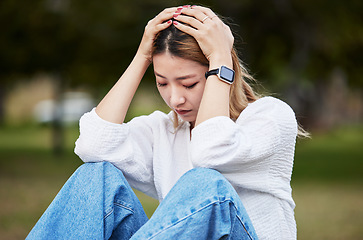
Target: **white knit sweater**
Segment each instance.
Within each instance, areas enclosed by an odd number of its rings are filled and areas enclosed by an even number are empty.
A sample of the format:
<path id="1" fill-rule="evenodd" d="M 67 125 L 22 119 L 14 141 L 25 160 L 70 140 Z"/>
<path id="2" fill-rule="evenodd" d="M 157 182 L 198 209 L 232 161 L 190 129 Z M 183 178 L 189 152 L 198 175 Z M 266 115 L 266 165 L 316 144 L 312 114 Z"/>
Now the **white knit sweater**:
<path id="1" fill-rule="evenodd" d="M 75 153 L 85 162 L 109 161 L 121 169 L 131 186 L 161 201 L 180 177 L 189 170 L 195 167 L 202 167 L 216 169 L 227 178 L 237 191 L 248 213 L 260 239 L 296 239 L 296 225 L 294 217 L 294 209 L 295 205 L 291 195 L 290 181 L 292 172 L 295 144 L 297 133 L 297 124 L 293 110 L 285 103 L 273 97 L 264 97 L 250 104 L 240 115 L 236 122 L 227 117 L 216 117 L 205 121 L 193 129 L 190 138 L 190 126 L 188 122 L 182 122 L 175 131 L 172 121 L 172 114 L 167 114 L 157 111 L 148 116 L 137 117 L 125 124 L 114 124 L 101 119 L 93 110 L 82 117 L 80 121 L 80 136 L 76 142 Z"/>

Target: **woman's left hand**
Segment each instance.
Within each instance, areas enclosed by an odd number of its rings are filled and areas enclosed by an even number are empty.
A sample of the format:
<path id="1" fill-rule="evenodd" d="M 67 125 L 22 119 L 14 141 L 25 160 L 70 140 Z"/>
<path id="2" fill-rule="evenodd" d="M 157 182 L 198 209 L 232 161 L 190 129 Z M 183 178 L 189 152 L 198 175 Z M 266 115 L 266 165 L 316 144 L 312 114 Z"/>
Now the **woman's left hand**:
<path id="1" fill-rule="evenodd" d="M 220 64 L 232 66 L 231 52 L 233 47 L 234 39 L 233 35 L 229 27 L 221 21 L 213 11 L 208 8 L 197 6 L 185 7 L 175 13 L 173 22 L 176 28 L 194 37 L 198 43 L 205 56 L 213 67 L 218 67 Z"/>

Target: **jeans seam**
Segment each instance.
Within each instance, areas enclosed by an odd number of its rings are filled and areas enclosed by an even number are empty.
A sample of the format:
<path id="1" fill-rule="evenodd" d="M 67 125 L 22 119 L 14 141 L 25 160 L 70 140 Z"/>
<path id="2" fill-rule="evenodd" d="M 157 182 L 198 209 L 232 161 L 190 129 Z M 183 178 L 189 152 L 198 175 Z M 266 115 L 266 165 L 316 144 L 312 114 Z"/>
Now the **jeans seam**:
<path id="1" fill-rule="evenodd" d="M 133 215 L 134 211 L 132 208 L 131 208 L 116 202 L 113 203 L 115 207 L 115 205 L 123 208 L 130 211 Z M 114 208 L 112 208 L 111 211 L 110 211 L 102 218 L 105 219 L 109 216 L 114 212 Z"/>
<path id="2" fill-rule="evenodd" d="M 242 220 L 239 216 L 240 215 L 236 214 L 237 219 L 239 220 L 245 231 L 248 235 L 251 240 L 253 240 L 253 238 L 250 234 L 248 230 L 247 230 L 245 225 Z M 236 210 L 237 212 L 238 210 L 234 203 L 233 202 L 232 200 L 231 202 L 233 206 Z"/>
<path id="3" fill-rule="evenodd" d="M 159 231 L 155 233 L 155 234 L 148 238 L 149 239 L 151 239 L 155 237 L 173 226 L 174 226 L 183 221 L 187 218 L 197 213 L 214 204 L 217 203 L 222 204 L 220 203 L 228 202 L 228 201 L 232 203 L 233 206 L 236 210 L 237 212 L 237 208 L 236 207 L 231 199 L 226 199 L 222 201 L 218 200 L 216 201 L 214 201 L 205 206 L 190 214 L 180 219 L 176 222 L 167 226 Z M 246 229 L 245 226 L 240 218 L 236 215 L 239 220 L 243 226 L 243 227 L 250 238 L 253 239 L 249 233 Z"/>

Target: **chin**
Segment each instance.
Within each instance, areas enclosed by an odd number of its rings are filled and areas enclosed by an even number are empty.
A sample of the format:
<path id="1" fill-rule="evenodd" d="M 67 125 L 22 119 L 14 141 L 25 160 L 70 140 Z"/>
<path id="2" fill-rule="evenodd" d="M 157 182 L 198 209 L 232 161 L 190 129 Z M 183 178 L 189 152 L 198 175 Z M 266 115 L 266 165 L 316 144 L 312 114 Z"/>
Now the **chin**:
<path id="1" fill-rule="evenodd" d="M 191 122 L 195 122 L 196 118 L 195 117 L 187 116 L 183 116 L 179 115 L 180 118 L 184 121 Z"/>

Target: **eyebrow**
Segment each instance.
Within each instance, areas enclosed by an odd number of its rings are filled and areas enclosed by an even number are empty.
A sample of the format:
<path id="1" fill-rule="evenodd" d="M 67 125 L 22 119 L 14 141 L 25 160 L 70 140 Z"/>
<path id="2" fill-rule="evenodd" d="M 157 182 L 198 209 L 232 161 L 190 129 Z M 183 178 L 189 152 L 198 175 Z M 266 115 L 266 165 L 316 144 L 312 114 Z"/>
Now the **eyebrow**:
<path id="1" fill-rule="evenodd" d="M 192 78 L 196 77 L 196 74 L 192 74 L 188 75 L 182 76 L 176 78 L 176 80 L 183 80 Z M 166 77 L 156 72 L 154 72 L 156 76 L 161 77 L 159 78 L 167 79 Z"/>

